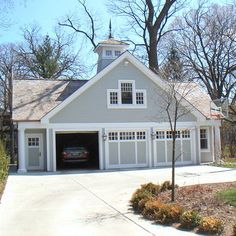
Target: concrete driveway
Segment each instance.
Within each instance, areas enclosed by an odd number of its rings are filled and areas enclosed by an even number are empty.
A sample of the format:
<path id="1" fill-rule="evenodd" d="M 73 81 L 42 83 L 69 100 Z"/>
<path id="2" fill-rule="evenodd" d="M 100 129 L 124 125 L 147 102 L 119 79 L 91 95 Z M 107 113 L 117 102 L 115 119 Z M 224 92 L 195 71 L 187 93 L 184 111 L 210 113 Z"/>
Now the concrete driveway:
<path id="1" fill-rule="evenodd" d="M 192 233 L 176 230 L 173 228 L 156 225 L 134 214 L 130 208 L 129 204 L 129 200 L 135 189 L 144 183 L 151 182 L 160 183 L 171 178 L 171 168 L 159 168 L 157 169 L 134 170 L 124 171 L 111 171 L 71 172 L 60 172 L 55 174 L 37 173 L 29 173 L 25 175 L 10 175 L 0 205 L 0 232 L 1 236 L 69 236 L 77 235 L 86 236 L 136 235 L 134 236 L 158 235 L 163 236 L 176 235 L 193 235 Z M 184 185 L 215 182 L 236 181 L 236 169 L 230 169 L 215 167 L 201 166 L 176 167 L 176 182 L 180 185 Z"/>

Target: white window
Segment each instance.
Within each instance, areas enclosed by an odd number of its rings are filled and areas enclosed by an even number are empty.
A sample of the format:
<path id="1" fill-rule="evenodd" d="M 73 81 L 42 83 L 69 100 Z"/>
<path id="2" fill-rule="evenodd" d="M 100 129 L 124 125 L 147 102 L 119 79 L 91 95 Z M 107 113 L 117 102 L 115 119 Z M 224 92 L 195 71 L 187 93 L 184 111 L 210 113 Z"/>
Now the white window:
<path id="1" fill-rule="evenodd" d="M 144 104 L 144 93 L 142 92 L 136 92 L 136 104 Z"/>
<path id="2" fill-rule="evenodd" d="M 132 83 L 121 83 L 121 103 L 124 104 L 133 104 L 133 94 Z"/>
<path id="3" fill-rule="evenodd" d="M 200 143 L 201 149 L 208 149 L 208 133 L 207 131 L 209 130 L 205 129 L 200 129 Z"/>
<path id="4" fill-rule="evenodd" d="M 140 131 L 142 132 L 137 132 L 137 140 L 145 140 L 146 138 L 146 132 L 144 131 Z"/>
<path id="5" fill-rule="evenodd" d="M 28 138 L 28 146 L 31 147 L 39 147 L 39 138 L 37 137 L 33 138 Z"/>
<path id="6" fill-rule="evenodd" d="M 115 50 L 115 56 L 119 56 L 121 53 L 121 51 Z"/>
<path id="7" fill-rule="evenodd" d="M 136 89 L 135 86 L 135 81 L 133 80 L 120 80 L 118 83 L 118 89 L 108 89 L 107 92 L 107 102 L 108 108 L 121 108 L 119 109 L 126 108 L 131 108 L 135 109 L 138 108 L 142 108 L 140 109 L 146 108 L 146 90 L 142 89 Z"/>
<path id="8" fill-rule="evenodd" d="M 182 133 L 182 138 L 190 138 L 190 130 L 183 130 Z"/>
<path id="9" fill-rule="evenodd" d="M 105 54 L 107 57 L 111 57 L 112 55 L 112 50 L 107 50 L 106 49 Z"/>
<path id="10" fill-rule="evenodd" d="M 118 92 L 110 92 L 110 104 L 118 104 Z"/>
<path id="11" fill-rule="evenodd" d="M 118 140 L 118 132 L 109 132 L 108 136 L 110 141 L 114 140 Z"/>
<path id="12" fill-rule="evenodd" d="M 166 131 L 166 135 L 167 139 L 172 139 L 173 137 L 173 132 L 171 131 Z M 180 138 L 180 131 L 176 131 L 176 138 Z"/>
<path id="13" fill-rule="evenodd" d="M 120 132 L 120 140 L 135 140 L 135 132 Z"/>
<path id="14" fill-rule="evenodd" d="M 157 131 L 156 134 L 156 139 L 165 139 L 165 131 Z"/>

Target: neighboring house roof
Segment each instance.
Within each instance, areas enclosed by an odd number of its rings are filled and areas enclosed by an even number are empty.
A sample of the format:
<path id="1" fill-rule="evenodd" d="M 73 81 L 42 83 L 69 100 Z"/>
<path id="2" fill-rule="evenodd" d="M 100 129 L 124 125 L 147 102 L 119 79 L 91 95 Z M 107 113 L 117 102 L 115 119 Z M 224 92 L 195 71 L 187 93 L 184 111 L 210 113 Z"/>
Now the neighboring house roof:
<path id="1" fill-rule="evenodd" d="M 197 109 L 207 118 L 218 118 L 223 116 L 224 115 L 220 112 L 216 110 L 218 110 L 217 106 L 213 103 L 210 97 L 207 93 L 203 91 L 199 84 L 192 82 L 188 82 L 184 83 L 180 83 L 176 86 L 178 91 L 180 91 L 180 95 L 181 95 Z"/>
<path id="2" fill-rule="evenodd" d="M 18 121 L 36 121 L 41 120 L 42 117 L 54 108 L 68 97 L 87 82 L 87 80 L 75 80 L 71 81 L 63 80 L 39 80 L 13 80 L 13 120 Z"/>

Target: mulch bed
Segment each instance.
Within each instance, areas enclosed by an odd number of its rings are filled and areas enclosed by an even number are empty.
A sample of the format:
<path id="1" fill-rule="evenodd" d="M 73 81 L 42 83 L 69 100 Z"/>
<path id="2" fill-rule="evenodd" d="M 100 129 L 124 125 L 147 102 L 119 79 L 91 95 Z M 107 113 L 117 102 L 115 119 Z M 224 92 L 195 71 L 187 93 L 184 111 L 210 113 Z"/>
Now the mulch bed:
<path id="1" fill-rule="evenodd" d="M 180 187 L 176 189 L 176 202 L 183 206 L 187 210 L 195 210 L 199 212 L 203 216 L 213 216 L 223 221 L 224 223 L 224 232 L 220 235 L 228 236 L 232 235 L 232 227 L 236 222 L 236 207 L 231 206 L 216 198 L 216 194 L 220 191 L 229 188 L 236 187 L 236 182 L 228 182 L 226 183 L 206 184 Z M 166 202 L 170 202 L 170 191 L 162 192 L 159 196 L 162 201 Z M 177 227 L 180 225 L 174 225 Z"/>

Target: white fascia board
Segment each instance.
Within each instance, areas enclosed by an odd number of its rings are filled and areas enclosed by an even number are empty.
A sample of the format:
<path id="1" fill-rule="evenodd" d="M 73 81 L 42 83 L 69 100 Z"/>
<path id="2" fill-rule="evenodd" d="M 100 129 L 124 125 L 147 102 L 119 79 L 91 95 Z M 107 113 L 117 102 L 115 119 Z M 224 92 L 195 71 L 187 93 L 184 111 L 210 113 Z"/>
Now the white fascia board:
<path id="1" fill-rule="evenodd" d="M 49 119 L 52 117 L 67 105 L 75 99 L 85 91 L 93 85 L 114 68 L 123 60 L 125 59 L 129 61 L 156 84 L 163 89 L 163 90 L 168 91 L 168 86 L 166 82 L 162 80 L 159 76 L 152 71 L 142 63 L 128 51 L 126 51 L 123 53 L 115 60 L 110 64 L 91 79 L 84 85 L 75 92 L 52 110 L 48 113 L 41 119 L 41 124 L 45 124 L 49 123 Z M 203 121 L 207 118 L 192 105 L 194 109 L 191 112 L 197 117 L 199 121 Z M 187 102 L 185 99 L 186 105 L 185 103 L 186 106 Z M 190 104 L 189 101 L 188 104 Z"/>

